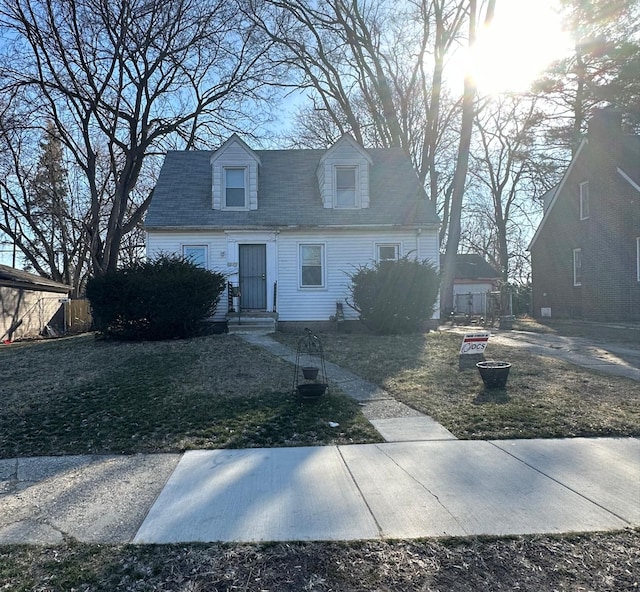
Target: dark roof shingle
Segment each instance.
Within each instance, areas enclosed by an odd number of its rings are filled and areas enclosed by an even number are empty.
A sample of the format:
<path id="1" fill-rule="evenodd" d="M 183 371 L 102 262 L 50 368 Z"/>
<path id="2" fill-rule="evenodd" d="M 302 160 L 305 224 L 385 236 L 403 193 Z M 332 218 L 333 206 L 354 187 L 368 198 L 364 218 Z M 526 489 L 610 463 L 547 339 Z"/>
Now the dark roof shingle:
<path id="1" fill-rule="evenodd" d="M 417 176 L 410 162 L 401 149 L 369 149 L 368 153 L 374 161 L 370 169 L 370 208 L 353 210 L 323 208 L 316 177 L 316 170 L 324 150 L 255 150 L 261 160 L 258 178 L 258 211 L 221 211 L 212 209 L 212 172 L 210 162 L 212 151 L 177 151 L 167 153 L 145 221 L 146 228 L 205 227 L 250 227 L 388 225 L 422 225 L 439 224 L 439 220 L 432 204 L 425 197 Z"/>

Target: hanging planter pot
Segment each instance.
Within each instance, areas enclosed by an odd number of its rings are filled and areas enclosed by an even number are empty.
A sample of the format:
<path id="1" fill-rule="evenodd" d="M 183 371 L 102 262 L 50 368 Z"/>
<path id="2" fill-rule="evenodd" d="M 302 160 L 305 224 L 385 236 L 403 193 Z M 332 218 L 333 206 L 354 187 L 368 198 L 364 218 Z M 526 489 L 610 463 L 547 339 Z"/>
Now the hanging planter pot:
<path id="1" fill-rule="evenodd" d="M 481 377 L 486 388 L 490 389 L 495 388 L 505 388 L 511 366 L 511 363 L 500 361 L 490 361 L 477 362 L 476 366 L 478 369 Z"/>
<path id="2" fill-rule="evenodd" d="M 322 344 L 319 338 L 309 329 L 305 329 L 305 335 L 299 340 L 296 355 L 292 390 L 292 394 L 303 400 L 311 400 L 318 399 L 328 391 L 329 387 L 327 378 Z"/>
<path id="3" fill-rule="evenodd" d="M 316 380 L 317 377 L 319 372 L 319 368 L 314 366 L 306 366 L 302 368 L 303 376 L 305 380 Z"/>
<path id="4" fill-rule="evenodd" d="M 299 396 L 303 399 L 308 400 L 312 399 L 316 399 L 320 397 L 324 394 L 327 389 L 328 385 L 323 383 L 304 383 L 300 384 L 296 387 Z"/>

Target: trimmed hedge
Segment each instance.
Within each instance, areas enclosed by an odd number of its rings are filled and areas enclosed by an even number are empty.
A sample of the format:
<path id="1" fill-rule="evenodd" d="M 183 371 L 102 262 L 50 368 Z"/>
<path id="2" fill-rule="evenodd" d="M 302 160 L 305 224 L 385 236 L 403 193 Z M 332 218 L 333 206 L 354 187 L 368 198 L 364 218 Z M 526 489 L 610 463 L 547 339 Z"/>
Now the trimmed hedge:
<path id="1" fill-rule="evenodd" d="M 424 330 L 425 324 L 432 316 L 439 292 L 440 278 L 436 267 L 429 261 L 419 261 L 405 257 L 397 261 L 383 261 L 370 266 L 361 266 L 350 276 L 352 283 L 350 289 L 352 302 L 347 303 L 358 312 L 361 320 L 372 331 L 382 334 L 397 334 L 417 332 Z"/>
<path id="2" fill-rule="evenodd" d="M 100 276 L 92 277 L 87 284 L 86 294 L 92 306 L 95 329 L 106 335 L 129 340 L 156 340 L 191 337 L 201 332 L 203 322 L 215 312 L 218 300 L 226 285 L 225 277 L 219 273 L 209 271 L 180 256 L 163 255 L 154 260 L 143 262 Z"/>

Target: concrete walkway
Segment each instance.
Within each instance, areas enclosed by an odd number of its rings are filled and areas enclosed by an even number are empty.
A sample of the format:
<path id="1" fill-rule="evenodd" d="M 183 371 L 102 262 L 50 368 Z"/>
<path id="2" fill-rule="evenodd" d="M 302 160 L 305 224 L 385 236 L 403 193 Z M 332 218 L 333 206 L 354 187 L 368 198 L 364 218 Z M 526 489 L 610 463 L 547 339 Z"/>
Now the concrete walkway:
<path id="1" fill-rule="evenodd" d="M 576 439 L 557 440 L 443 441 L 385 443 L 370 445 L 230 450 L 193 451 L 180 455 L 141 455 L 125 457 L 68 457 L 0 460 L 0 544 L 58 544 L 69 538 L 88 543 L 250 542 L 300 540 L 343 540 L 475 535 L 506 535 L 611 530 L 640 526 L 640 440 L 632 438 L 612 439 Z"/>
<path id="2" fill-rule="evenodd" d="M 492 331 L 488 349 L 492 342 L 527 350 L 537 354 L 559 358 L 576 365 L 595 370 L 640 381 L 640 345 L 636 347 L 611 343 L 596 343 L 585 338 L 560 336 L 551 334 L 544 334 L 522 331 Z M 456 332 L 465 333 L 463 329 L 457 327 Z"/>
<path id="3" fill-rule="evenodd" d="M 324 362 L 328 381 L 337 386 L 346 394 L 360 403 L 364 415 L 387 442 L 444 440 L 455 439 L 454 435 L 433 419 L 398 401 L 384 389 L 330 362 Z M 253 334 L 238 335 L 254 345 L 264 348 L 272 354 L 295 365 L 296 359 L 296 352 L 267 335 Z"/>
<path id="4" fill-rule="evenodd" d="M 388 442 L 368 445 L 231 450 L 193 451 L 183 455 L 83 456 L 46 458 L 0 459 L 0 543 L 58 544 L 68 538 L 90 543 L 243 542 L 301 540 L 340 540 L 475 535 L 506 535 L 611 530 L 640 526 L 640 438 L 536 440 L 458 441 L 434 420 L 396 402 L 388 393 L 336 366 L 327 364 L 329 379 L 362 404 L 364 413 Z M 270 338 L 250 336 L 251 341 L 286 359 L 295 353 Z"/>

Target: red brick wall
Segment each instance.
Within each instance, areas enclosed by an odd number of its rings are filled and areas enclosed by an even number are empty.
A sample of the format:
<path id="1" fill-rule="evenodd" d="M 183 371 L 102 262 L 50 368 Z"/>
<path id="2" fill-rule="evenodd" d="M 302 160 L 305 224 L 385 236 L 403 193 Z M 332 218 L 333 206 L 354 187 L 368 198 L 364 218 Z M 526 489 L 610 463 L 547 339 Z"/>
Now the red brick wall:
<path id="1" fill-rule="evenodd" d="M 579 154 L 545 223 L 531 249 L 534 316 L 540 316 L 541 307 L 551 307 L 553 317 L 580 317 L 591 320 L 640 320 L 640 284 L 637 280 L 636 239 L 640 234 L 640 194 L 617 172 L 618 146 L 597 138 L 590 138 L 588 143 Z M 588 220 L 580 220 L 579 199 L 579 184 L 584 181 L 589 181 L 590 213 Z M 573 286 L 573 252 L 575 248 L 582 248 L 582 287 Z"/>

